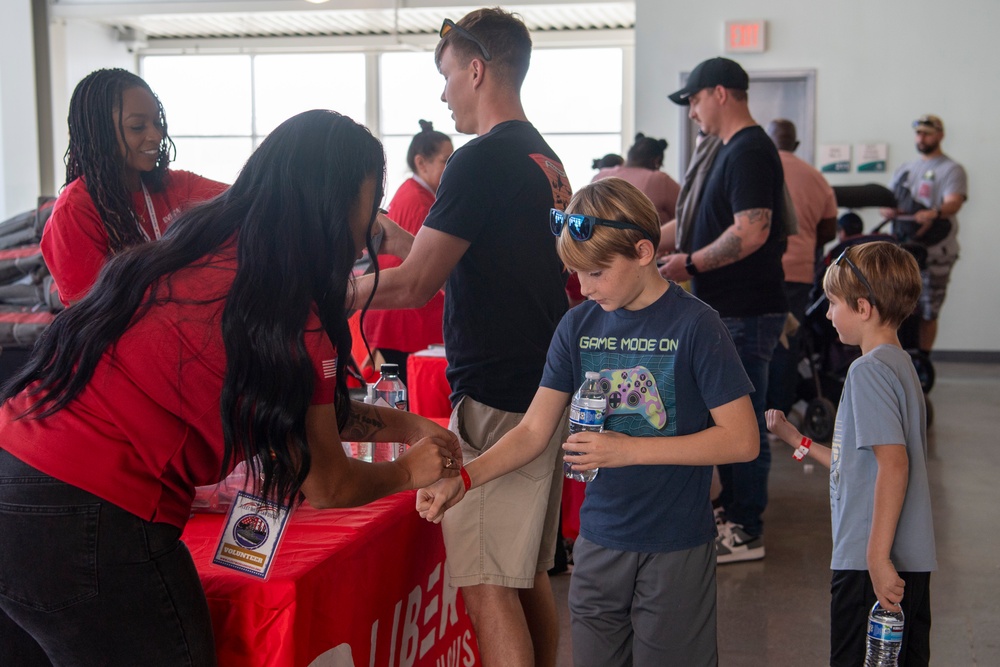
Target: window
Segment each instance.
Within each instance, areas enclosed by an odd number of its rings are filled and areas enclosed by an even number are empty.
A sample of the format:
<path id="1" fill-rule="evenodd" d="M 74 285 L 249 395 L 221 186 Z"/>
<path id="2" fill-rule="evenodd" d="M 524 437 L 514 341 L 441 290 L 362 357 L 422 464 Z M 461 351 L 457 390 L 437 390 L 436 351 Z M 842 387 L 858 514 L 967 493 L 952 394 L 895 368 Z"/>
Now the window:
<path id="1" fill-rule="evenodd" d="M 419 119 L 432 121 L 435 129 L 451 136 L 456 149 L 473 137 L 456 133 L 451 113 L 441 98 L 444 82 L 435 66 L 432 51 L 381 52 L 371 81 L 365 53 L 240 54 L 236 55 L 146 55 L 141 60 L 142 75 L 164 104 L 170 134 L 178 148 L 174 168 L 190 170 L 221 181 L 232 182 L 250 153 L 271 130 L 293 114 L 313 108 L 331 108 L 380 131 L 387 158 L 386 197 L 390 198 L 410 173 L 404 159 L 411 139 L 419 130 Z M 590 167 L 593 158 L 621 150 L 623 129 L 622 108 L 623 49 L 604 47 L 596 48 L 536 48 L 521 94 L 526 114 L 560 157 L 574 187 L 585 185 L 594 174 Z M 378 90 L 380 104 L 377 118 L 368 117 L 368 91 Z"/>
<path id="2" fill-rule="evenodd" d="M 170 134 L 177 147 L 177 157 L 172 166 L 231 183 L 254 148 L 278 125 L 292 115 L 314 108 L 331 108 L 364 123 L 366 91 L 364 54 L 283 54 L 271 55 L 150 56 L 143 59 L 142 75 L 163 102 Z"/>

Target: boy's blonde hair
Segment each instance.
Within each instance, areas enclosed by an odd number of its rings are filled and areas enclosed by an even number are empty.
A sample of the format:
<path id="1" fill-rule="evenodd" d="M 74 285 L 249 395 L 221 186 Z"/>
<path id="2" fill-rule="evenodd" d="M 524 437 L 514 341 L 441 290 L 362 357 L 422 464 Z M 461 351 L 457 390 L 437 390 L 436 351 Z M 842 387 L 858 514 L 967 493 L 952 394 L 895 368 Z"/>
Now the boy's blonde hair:
<path id="1" fill-rule="evenodd" d="M 894 243 L 883 241 L 876 241 L 848 247 L 844 252 L 844 261 L 832 264 L 826 271 L 823 281 L 824 292 L 844 300 L 853 311 L 858 312 L 858 298 L 874 299 L 881 323 L 897 328 L 914 311 L 922 290 L 922 281 L 919 268 L 913 255 Z M 845 260 L 850 260 L 871 286 L 871 297 L 868 289 L 851 268 Z"/>
<path id="2" fill-rule="evenodd" d="M 659 245 L 660 227 L 657 211 L 649 198 L 633 185 L 620 178 L 608 178 L 589 184 L 575 193 L 566 209 L 566 213 L 577 213 L 615 221 L 632 223 L 645 230 L 652 240 L 654 248 Z M 610 266 L 615 255 L 621 255 L 629 259 L 637 259 L 636 244 L 646 238 L 640 231 L 632 229 L 619 229 L 596 224 L 588 241 L 575 241 L 565 226 L 557 240 L 557 251 L 565 266 L 579 270 Z"/>

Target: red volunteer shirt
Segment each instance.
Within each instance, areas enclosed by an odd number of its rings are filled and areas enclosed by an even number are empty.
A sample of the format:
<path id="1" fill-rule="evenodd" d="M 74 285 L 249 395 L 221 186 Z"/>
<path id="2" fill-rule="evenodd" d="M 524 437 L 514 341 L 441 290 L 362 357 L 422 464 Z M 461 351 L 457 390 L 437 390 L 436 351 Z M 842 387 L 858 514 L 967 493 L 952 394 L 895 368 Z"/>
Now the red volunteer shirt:
<path id="1" fill-rule="evenodd" d="M 24 391 L 0 407 L 0 446 L 30 465 L 58 479 L 88 491 L 144 519 L 183 527 L 190 513 L 195 486 L 218 482 L 223 449 L 220 397 L 227 362 L 221 332 L 221 315 L 236 269 L 235 244 L 229 244 L 204 265 L 182 269 L 170 279 L 173 301 L 154 306 L 122 336 L 114 350 L 105 353 L 88 385 L 67 407 L 44 419 L 14 419 L 31 404 Z M 314 405 L 334 402 L 336 354 L 315 313 L 310 313 L 304 342 L 313 362 L 315 377 Z"/>
<path id="2" fill-rule="evenodd" d="M 55 204 L 52 214 L 45 227 L 41 242 L 43 256 L 59 290 L 61 301 L 66 305 L 83 297 L 93 285 L 108 256 L 108 234 L 82 177 L 66 185 Z M 179 214 L 194 204 L 210 199 L 224 191 L 228 186 L 190 172 L 169 170 L 164 182 L 164 191 L 149 193 L 162 235 Z M 144 194 L 141 190 L 132 194 L 133 205 L 147 236 L 151 239 L 157 238 L 148 211 Z"/>

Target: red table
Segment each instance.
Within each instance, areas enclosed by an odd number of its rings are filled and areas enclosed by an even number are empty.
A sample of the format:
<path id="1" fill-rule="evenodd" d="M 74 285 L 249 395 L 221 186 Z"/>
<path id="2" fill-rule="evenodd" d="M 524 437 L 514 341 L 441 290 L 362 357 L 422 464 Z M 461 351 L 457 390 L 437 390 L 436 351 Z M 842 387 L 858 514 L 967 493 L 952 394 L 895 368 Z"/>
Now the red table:
<path id="1" fill-rule="evenodd" d="M 421 520 L 414 510 L 414 492 L 407 491 L 360 508 L 320 511 L 307 506 L 300 507 L 291 518 L 267 581 L 211 564 L 225 515 L 197 513 L 189 522 L 182 537 L 192 553 L 209 601 L 220 667 L 339 667 L 467 665 L 478 664 L 478 652 L 474 634 L 458 590 L 448 585 L 440 527 Z"/>
<path id="2" fill-rule="evenodd" d="M 449 419 L 451 412 L 450 398 L 451 388 L 446 377 L 447 362 L 444 355 L 444 348 L 436 346 L 425 350 L 411 354 L 407 359 L 408 397 L 410 411 L 429 418 L 438 418 Z"/>

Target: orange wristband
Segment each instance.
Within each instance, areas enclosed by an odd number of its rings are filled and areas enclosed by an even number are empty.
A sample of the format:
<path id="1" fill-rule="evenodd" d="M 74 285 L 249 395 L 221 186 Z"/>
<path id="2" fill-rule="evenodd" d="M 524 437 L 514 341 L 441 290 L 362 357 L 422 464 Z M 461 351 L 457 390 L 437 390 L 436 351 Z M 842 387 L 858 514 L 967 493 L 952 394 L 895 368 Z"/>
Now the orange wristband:
<path id="1" fill-rule="evenodd" d="M 807 437 L 803 436 L 800 445 L 793 454 L 793 458 L 798 461 L 802 461 L 808 453 L 812 443 L 811 439 Z"/>
<path id="2" fill-rule="evenodd" d="M 460 469 L 460 473 L 462 478 L 464 489 L 466 492 L 470 490 L 472 485 L 471 477 L 464 466 Z"/>

